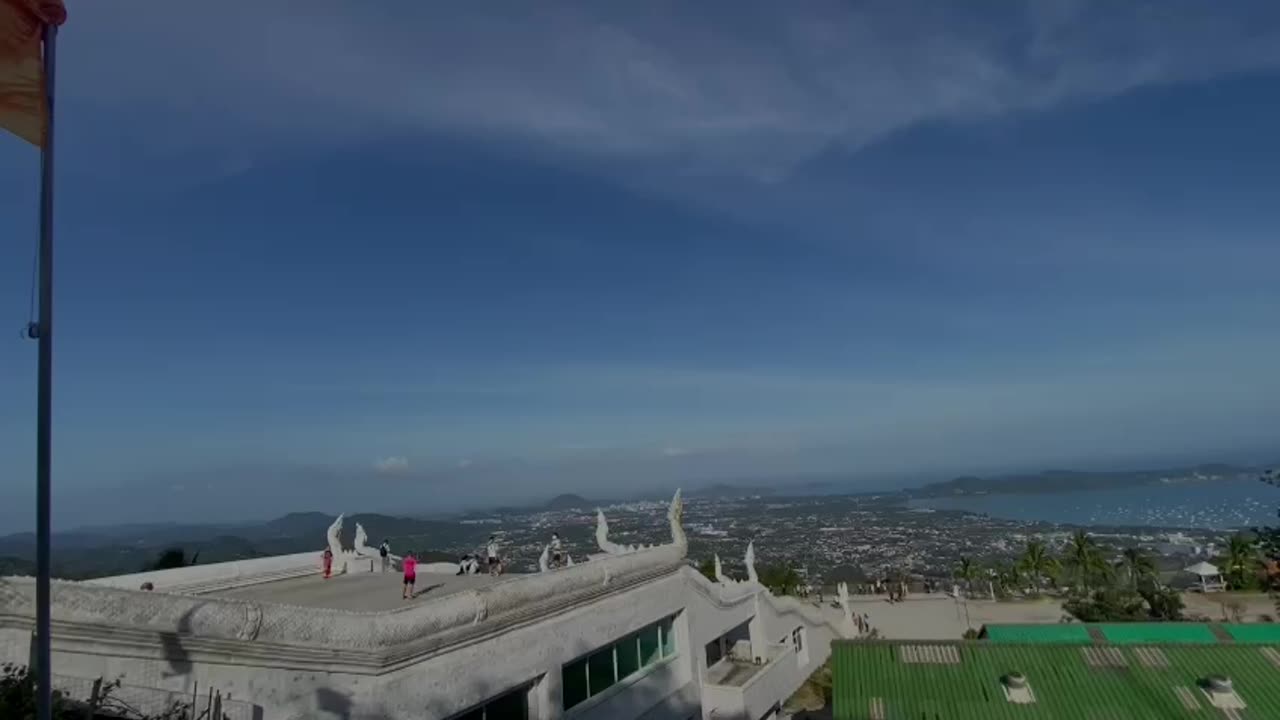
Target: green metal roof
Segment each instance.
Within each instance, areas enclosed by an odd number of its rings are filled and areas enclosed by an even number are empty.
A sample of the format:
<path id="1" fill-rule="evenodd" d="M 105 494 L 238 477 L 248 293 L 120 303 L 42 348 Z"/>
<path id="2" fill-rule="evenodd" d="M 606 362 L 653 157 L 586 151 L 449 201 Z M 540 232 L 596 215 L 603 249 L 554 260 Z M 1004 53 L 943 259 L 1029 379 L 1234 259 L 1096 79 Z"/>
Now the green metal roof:
<path id="1" fill-rule="evenodd" d="M 1224 631 L 1237 643 L 1270 644 L 1280 645 L 1280 624 L 1273 623 L 1255 624 L 1225 624 L 1221 625 Z"/>
<path id="2" fill-rule="evenodd" d="M 1247 707 L 1237 715 L 1243 719 L 1280 718 L 1280 646 L 1217 644 L 1213 645 L 1175 644 L 1153 646 L 1009 644 L 980 641 L 939 643 L 840 641 L 833 644 L 833 706 L 836 720 L 998 720 L 1002 718 L 1076 720 L 1164 720 L 1168 718 L 1213 718 L 1222 716 L 1198 685 L 1209 675 L 1226 675 Z M 1036 701 L 1030 704 L 1011 704 L 1005 696 L 1001 678 L 1014 671 L 1024 674 Z"/>
<path id="3" fill-rule="evenodd" d="M 1280 643 L 1280 626 L 1270 625 L 1243 624 L 1238 625 L 1188 622 L 1134 622 L 1136 623 L 1060 624 L 992 624 L 983 627 L 980 637 L 992 642 L 1039 643 L 1060 644 L 1064 643 L 1157 644 L 1177 643 L 1188 644 L 1211 644 L 1236 640 L 1236 634 L 1231 631 L 1233 627 L 1243 628 L 1241 637 L 1257 638 L 1246 642 Z M 1276 628 L 1271 630 L 1257 630 L 1253 628 Z"/>
<path id="4" fill-rule="evenodd" d="M 1108 642 L 1116 644 L 1153 644 L 1176 643 L 1211 644 L 1219 643 L 1219 639 L 1212 631 L 1208 624 L 1200 623 L 1166 622 L 1158 623 L 1109 623 L 1096 625 Z"/>
<path id="5" fill-rule="evenodd" d="M 981 638 L 994 642 L 1069 644 L 1089 644 L 1094 642 L 1086 626 L 1081 624 L 1024 624 L 990 625 L 984 626 Z"/>

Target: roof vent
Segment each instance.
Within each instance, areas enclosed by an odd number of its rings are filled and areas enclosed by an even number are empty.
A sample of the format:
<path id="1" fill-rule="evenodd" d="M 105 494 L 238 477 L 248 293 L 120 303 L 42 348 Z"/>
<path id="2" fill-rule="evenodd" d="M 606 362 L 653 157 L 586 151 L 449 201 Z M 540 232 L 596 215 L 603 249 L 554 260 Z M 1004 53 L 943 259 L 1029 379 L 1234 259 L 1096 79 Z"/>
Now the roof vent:
<path id="1" fill-rule="evenodd" d="M 1019 704 L 1029 704 L 1035 702 L 1035 696 L 1025 676 L 1020 672 L 1014 671 L 1005 675 L 1002 679 L 1002 686 L 1007 702 Z"/>
<path id="2" fill-rule="evenodd" d="M 1218 692 L 1225 692 L 1229 693 L 1234 691 L 1233 684 L 1230 678 L 1225 676 L 1217 675 L 1206 678 L 1206 685 L 1211 691 Z"/>
<path id="3" fill-rule="evenodd" d="M 1214 707 L 1225 710 L 1235 710 L 1244 709 L 1246 705 L 1241 697 L 1235 692 L 1233 684 L 1230 678 L 1224 675 L 1212 675 L 1202 680 L 1200 684 L 1201 689 Z"/>

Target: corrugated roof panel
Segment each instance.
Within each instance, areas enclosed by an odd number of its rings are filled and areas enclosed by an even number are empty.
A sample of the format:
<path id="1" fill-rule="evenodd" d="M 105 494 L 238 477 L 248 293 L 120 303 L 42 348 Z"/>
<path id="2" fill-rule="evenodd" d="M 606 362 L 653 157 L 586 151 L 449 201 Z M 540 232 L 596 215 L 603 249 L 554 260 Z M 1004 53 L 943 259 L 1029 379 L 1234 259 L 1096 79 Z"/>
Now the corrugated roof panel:
<path id="1" fill-rule="evenodd" d="M 1151 654 L 1148 648 L 1101 646 L 1124 654 L 1125 667 L 1091 666 L 1082 658 L 1078 644 L 1059 645 L 973 642 L 936 644 L 957 649 L 961 660 L 958 664 L 904 663 L 898 659 L 898 643 L 842 641 L 833 645 L 834 712 L 838 720 L 868 719 L 873 699 L 886 718 L 1011 719 L 1055 718 L 1061 720 L 1207 718 L 1208 705 L 1198 684 L 1208 675 L 1223 674 L 1233 679 L 1238 694 L 1249 705 L 1243 717 L 1280 717 L 1280 672 L 1262 651 L 1278 651 L 1274 646 L 1167 644 L 1158 649 L 1167 663 L 1142 662 L 1142 656 Z M 1037 701 L 1031 705 L 1015 705 L 1005 700 L 1000 678 L 1012 671 L 1024 673 Z"/>
<path id="2" fill-rule="evenodd" d="M 1257 623 L 1255 624 L 1222 624 L 1221 626 L 1234 641 L 1238 643 L 1273 644 L 1280 645 L 1280 624 L 1272 623 Z"/>
<path id="3" fill-rule="evenodd" d="M 1109 623 L 1096 625 L 1108 642 L 1116 644 L 1156 644 L 1177 643 L 1214 644 L 1220 642 L 1206 623 L 1189 623 L 1169 622 L 1167 623 Z"/>
<path id="4" fill-rule="evenodd" d="M 1047 643 L 1073 643 L 1088 644 L 1093 642 L 1086 625 L 1061 623 L 1059 624 L 1029 624 L 985 625 L 984 630 L 985 639 L 992 642 Z"/>

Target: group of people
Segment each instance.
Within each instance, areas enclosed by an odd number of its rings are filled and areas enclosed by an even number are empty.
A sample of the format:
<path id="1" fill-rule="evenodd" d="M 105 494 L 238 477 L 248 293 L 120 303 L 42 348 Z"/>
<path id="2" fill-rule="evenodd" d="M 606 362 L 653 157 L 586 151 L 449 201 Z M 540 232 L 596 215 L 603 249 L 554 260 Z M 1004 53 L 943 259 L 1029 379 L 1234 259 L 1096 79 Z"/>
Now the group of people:
<path id="1" fill-rule="evenodd" d="M 406 600 L 413 596 L 413 589 L 416 582 L 416 570 L 417 560 L 413 553 L 409 552 L 401 560 L 402 577 L 403 581 L 402 596 Z M 391 565 L 391 549 L 389 540 L 385 539 L 379 546 L 379 554 L 381 562 L 381 572 L 389 572 Z M 323 578 L 327 580 L 332 577 L 334 555 L 331 548 L 326 547 L 322 554 Z"/>
<path id="2" fill-rule="evenodd" d="M 477 555 L 467 554 L 460 559 L 456 575 L 475 575 L 486 569 L 490 576 L 500 575 L 504 570 L 499 542 L 496 534 L 490 536 L 484 550 L 485 561 L 483 568 Z M 401 567 L 403 575 L 403 588 L 402 595 L 404 599 L 412 598 L 416 579 L 416 558 L 411 551 L 401 559 Z M 558 533 L 553 532 L 549 547 L 551 555 L 550 560 L 551 567 L 556 568 L 565 566 L 567 559 L 563 549 L 563 544 Z M 385 538 L 379 546 L 382 573 L 388 572 L 391 564 L 391 549 L 389 541 Z M 322 554 L 323 578 L 328 579 L 332 577 L 334 554 L 330 548 L 326 548 Z"/>
<path id="3" fill-rule="evenodd" d="M 479 556 L 475 554 L 464 554 L 460 560 L 457 575 L 476 575 L 486 570 L 490 576 L 496 576 L 502 573 L 504 568 L 501 558 L 499 542 L 496 535 L 491 535 L 486 544 L 484 554 L 484 562 L 482 566 Z"/>
<path id="4" fill-rule="evenodd" d="M 390 567 L 390 547 L 389 540 L 384 539 L 379 548 L 382 572 L 387 572 Z M 332 565 L 334 557 L 332 550 L 326 547 L 322 554 L 323 576 L 327 579 L 331 577 L 332 573 Z"/>

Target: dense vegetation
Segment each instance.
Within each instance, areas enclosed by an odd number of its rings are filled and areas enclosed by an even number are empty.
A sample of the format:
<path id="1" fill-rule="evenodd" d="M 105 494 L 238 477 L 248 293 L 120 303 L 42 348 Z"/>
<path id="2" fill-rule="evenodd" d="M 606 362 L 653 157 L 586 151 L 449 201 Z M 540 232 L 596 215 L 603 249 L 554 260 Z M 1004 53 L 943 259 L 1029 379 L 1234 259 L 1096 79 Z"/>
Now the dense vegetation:
<path id="1" fill-rule="evenodd" d="M 962 558 L 955 570 L 955 576 L 970 593 L 976 580 L 985 579 L 999 597 L 1039 594 L 1047 585 L 1066 593 L 1065 609 L 1079 619 L 1087 622 L 1182 620 L 1183 603 L 1178 592 L 1160 584 L 1155 561 L 1138 547 L 1124 548 L 1115 562 L 1108 561 L 1107 553 L 1086 531 L 1078 530 L 1058 556 L 1052 555 L 1041 540 L 1029 540 L 1018 562 L 983 569 L 970 558 Z M 1228 590 L 1257 591 L 1273 579 L 1267 572 L 1267 553 L 1258 534 L 1241 534 L 1230 537 L 1224 554 L 1216 560 Z"/>
<path id="2" fill-rule="evenodd" d="M 1260 549 L 1268 564 L 1266 576 L 1266 582 L 1275 599 L 1277 612 L 1280 612 L 1280 525 L 1256 528 Z M 1266 470 L 1259 479 L 1264 483 L 1280 489 L 1280 472 L 1273 470 Z M 1280 507 L 1277 507 L 1277 517 L 1280 518 Z"/>
<path id="3" fill-rule="evenodd" d="M 105 720 L 109 719 L 150 720 L 183 720 L 189 716 L 190 705 L 176 702 L 161 714 L 146 714 L 138 711 L 116 697 L 116 692 L 122 685 L 117 681 L 100 684 L 95 698 L 72 698 L 54 690 L 53 720 Z M 26 666 L 7 664 L 0 668 L 0 718 L 7 720 L 33 720 L 36 716 L 36 678 Z"/>

